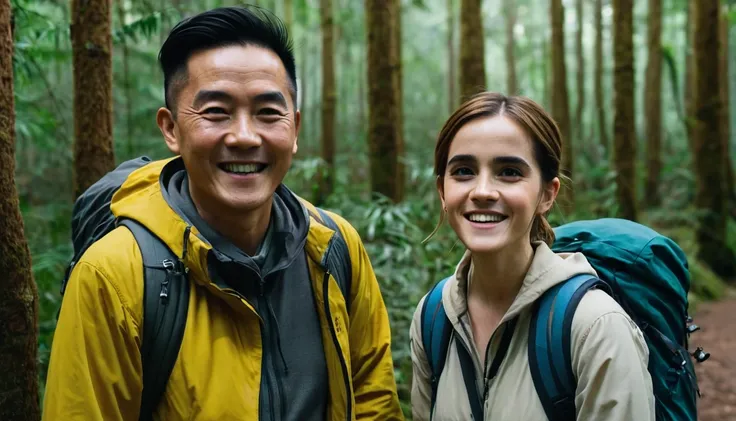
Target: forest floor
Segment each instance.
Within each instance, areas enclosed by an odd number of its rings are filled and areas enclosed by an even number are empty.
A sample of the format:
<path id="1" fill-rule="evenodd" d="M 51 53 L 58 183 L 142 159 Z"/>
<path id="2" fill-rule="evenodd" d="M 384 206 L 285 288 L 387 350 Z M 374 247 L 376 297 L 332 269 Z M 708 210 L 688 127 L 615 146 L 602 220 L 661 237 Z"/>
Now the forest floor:
<path id="1" fill-rule="evenodd" d="M 698 421 L 736 421 L 736 293 L 730 292 L 721 301 L 700 303 L 694 313 L 694 323 L 700 326 L 701 330 L 691 335 L 690 344 L 691 352 L 700 347 L 711 354 L 708 360 L 700 364 L 696 363 L 696 370 L 701 396 L 698 403 Z"/>

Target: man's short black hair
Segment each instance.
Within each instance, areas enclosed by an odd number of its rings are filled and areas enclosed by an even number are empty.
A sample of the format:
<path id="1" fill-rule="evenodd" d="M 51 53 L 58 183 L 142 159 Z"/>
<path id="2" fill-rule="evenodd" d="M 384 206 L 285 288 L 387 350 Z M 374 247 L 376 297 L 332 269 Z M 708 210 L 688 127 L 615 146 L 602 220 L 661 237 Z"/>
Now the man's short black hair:
<path id="1" fill-rule="evenodd" d="M 177 96 L 187 77 L 187 62 L 194 53 L 204 50 L 235 45 L 253 45 L 271 50 L 279 57 L 285 68 L 290 80 L 290 88 L 295 108 L 297 101 L 297 89 L 295 63 L 292 41 L 284 24 L 280 19 L 266 10 L 255 6 L 225 7 L 213 9 L 185 19 L 180 22 L 172 29 L 160 50 L 158 59 L 164 75 L 164 90 L 166 107 L 176 113 L 174 106 Z"/>

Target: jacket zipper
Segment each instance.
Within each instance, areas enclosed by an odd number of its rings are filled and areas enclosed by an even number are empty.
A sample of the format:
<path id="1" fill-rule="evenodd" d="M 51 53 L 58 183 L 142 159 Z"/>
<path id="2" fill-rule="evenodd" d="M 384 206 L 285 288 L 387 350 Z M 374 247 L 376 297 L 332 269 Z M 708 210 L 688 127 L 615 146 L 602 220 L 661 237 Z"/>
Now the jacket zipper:
<path id="1" fill-rule="evenodd" d="M 350 385 L 346 361 L 345 360 L 344 355 L 340 347 L 329 304 L 329 285 L 330 271 L 326 264 L 328 255 L 331 249 L 332 243 L 330 240 L 323 261 L 325 262 L 324 267 L 325 272 L 323 280 L 323 292 L 324 308 L 326 316 L 330 328 L 330 332 L 339 358 L 343 376 L 346 393 L 346 421 L 352 421 L 352 400 L 350 392 Z"/>
<path id="2" fill-rule="evenodd" d="M 266 360 L 266 382 L 268 389 L 268 394 L 270 410 L 270 417 L 272 421 L 277 419 L 276 412 L 278 409 L 278 420 L 282 419 L 284 411 L 283 402 L 282 386 L 278 378 L 274 373 L 276 369 L 274 361 L 272 339 L 270 329 L 267 328 L 265 318 L 269 317 L 266 310 L 267 316 L 261 318 L 265 335 L 263 335 L 263 356 Z M 259 280 L 259 299 L 261 307 L 265 309 L 267 305 L 264 289 L 264 279 Z"/>

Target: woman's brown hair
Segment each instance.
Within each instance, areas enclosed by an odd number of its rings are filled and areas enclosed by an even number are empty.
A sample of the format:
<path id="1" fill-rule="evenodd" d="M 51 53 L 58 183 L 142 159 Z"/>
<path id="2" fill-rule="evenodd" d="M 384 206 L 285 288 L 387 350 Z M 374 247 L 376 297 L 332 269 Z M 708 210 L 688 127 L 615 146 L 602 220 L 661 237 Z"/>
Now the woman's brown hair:
<path id="1" fill-rule="evenodd" d="M 560 174 L 562 147 L 562 142 L 560 130 L 553 119 L 539 104 L 528 98 L 520 96 L 505 96 L 499 93 L 483 92 L 473 96 L 459 107 L 449 118 L 440 131 L 435 149 L 434 171 L 439 183 L 443 179 L 446 169 L 450 146 L 457 132 L 466 124 L 474 119 L 500 116 L 504 116 L 517 124 L 531 137 L 535 158 L 540 169 L 542 180 L 547 183 L 552 181 L 556 177 L 565 178 Z M 555 241 L 555 234 L 547 220 L 545 215 L 537 215 L 532 222 L 531 233 L 531 241 L 543 241 L 549 245 Z M 444 211 L 437 226 L 428 239 L 436 233 L 444 218 Z"/>

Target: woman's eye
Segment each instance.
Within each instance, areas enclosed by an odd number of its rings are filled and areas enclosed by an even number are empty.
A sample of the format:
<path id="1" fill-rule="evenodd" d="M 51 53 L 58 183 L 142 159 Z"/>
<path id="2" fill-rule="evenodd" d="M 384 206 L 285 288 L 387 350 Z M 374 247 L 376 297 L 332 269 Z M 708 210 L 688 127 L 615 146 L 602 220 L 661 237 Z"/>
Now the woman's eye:
<path id="1" fill-rule="evenodd" d="M 523 175 L 522 174 L 518 169 L 514 168 L 505 168 L 498 174 L 502 177 L 520 177 Z"/>
<path id="2" fill-rule="evenodd" d="M 466 167 L 461 167 L 453 170 L 451 173 L 452 176 L 470 176 L 474 175 L 473 171 Z"/>

